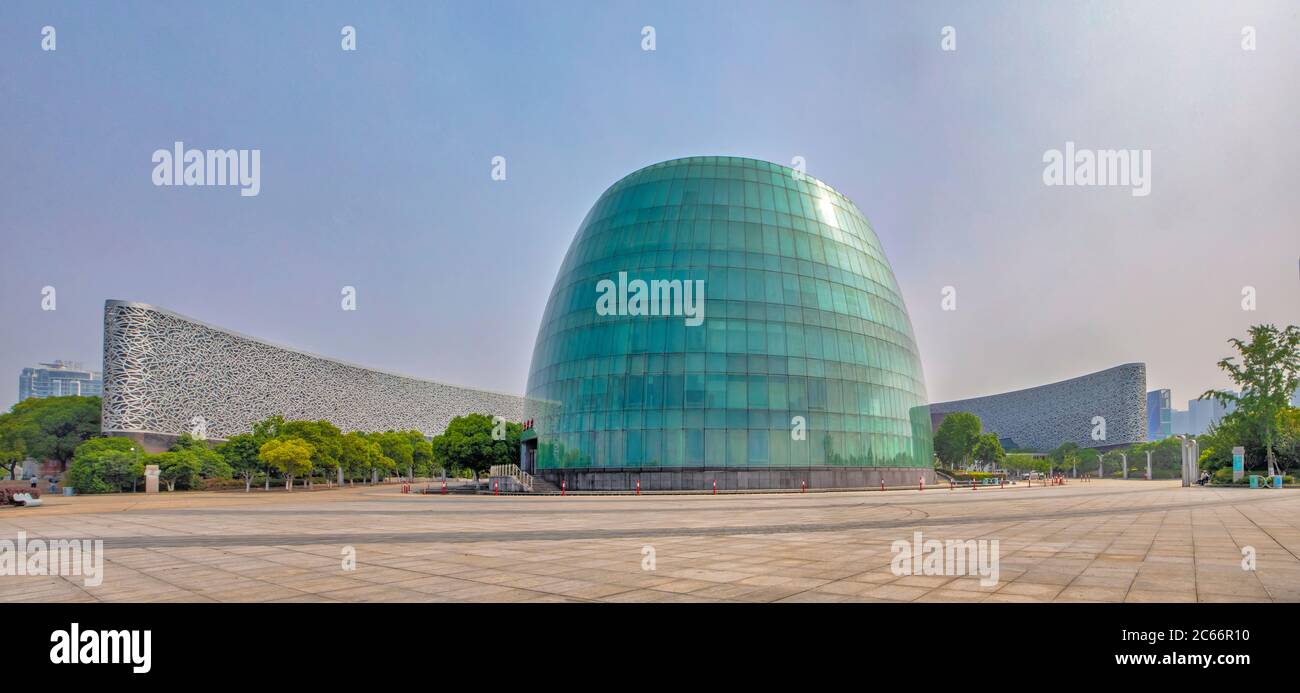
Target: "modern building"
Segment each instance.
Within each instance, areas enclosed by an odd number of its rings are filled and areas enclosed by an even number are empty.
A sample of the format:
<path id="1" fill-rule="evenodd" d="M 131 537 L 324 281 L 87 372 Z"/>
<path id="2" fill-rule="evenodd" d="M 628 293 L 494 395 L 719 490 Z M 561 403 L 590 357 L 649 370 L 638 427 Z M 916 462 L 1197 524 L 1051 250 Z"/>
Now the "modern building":
<path id="1" fill-rule="evenodd" d="M 1148 441 L 1160 440 L 1172 434 L 1172 416 L 1171 393 L 1170 389 L 1160 389 L 1147 392 L 1147 412 L 1148 422 L 1147 427 Z"/>
<path id="2" fill-rule="evenodd" d="M 970 412 L 980 417 L 985 432 L 995 432 L 1008 448 L 1047 452 L 1068 441 L 1085 448 L 1111 448 L 1146 441 L 1148 420 L 1145 363 L 1131 363 L 1055 383 L 1001 394 L 929 405 L 935 431 L 946 415 L 956 412 Z"/>
<path id="3" fill-rule="evenodd" d="M 43 363 L 22 370 L 18 382 L 18 397 L 19 401 L 34 397 L 39 398 L 76 395 L 81 396 L 99 396 L 102 391 L 102 380 L 98 373 L 85 369 L 80 363 L 69 361 L 57 360 L 50 363 Z"/>
<path id="4" fill-rule="evenodd" d="M 913 484 L 921 477 L 933 480 L 931 434 L 925 387 L 917 346 L 900 290 L 876 234 L 853 202 L 821 181 L 782 165 L 736 157 L 693 157 L 657 163 L 626 176 L 601 194 L 579 227 L 551 291 L 535 345 L 526 394 L 535 453 L 524 455 L 525 467 L 553 483 L 579 489 L 695 489 L 837 487 Z"/>
<path id="5" fill-rule="evenodd" d="M 1172 415 L 1171 435 L 1201 435 L 1209 432 L 1210 428 L 1218 423 L 1225 416 L 1235 410 L 1235 403 L 1224 404 L 1216 400 L 1208 399 L 1196 399 L 1188 401 L 1188 406 L 1186 410 L 1173 410 Z"/>
<path id="6" fill-rule="evenodd" d="M 177 436 L 187 432 L 214 440 L 251 430 L 253 424 L 275 414 L 291 419 L 328 419 L 344 431 L 418 430 L 430 436 L 443 432 L 453 416 L 480 412 L 513 421 L 522 421 L 522 397 L 443 384 L 384 372 L 294 350 L 226 330 L 150 305 L 110 300 L 105 303 L 102 429 L 106 434 L 136 438 L 151 452 L 165 449 Z"/>
<path id="7" fill-rule="evenodd" d="M 1191 429 L 1189 432 L 1195 435 L 1201 435 L 1208 432 L 1212 426 L 1216 425 L 1230 410 L 1227 406 L 1217 400 L 1209 399 L 1201 400 L 1189 400 L 1188 405 L 1189 424 Z"/>

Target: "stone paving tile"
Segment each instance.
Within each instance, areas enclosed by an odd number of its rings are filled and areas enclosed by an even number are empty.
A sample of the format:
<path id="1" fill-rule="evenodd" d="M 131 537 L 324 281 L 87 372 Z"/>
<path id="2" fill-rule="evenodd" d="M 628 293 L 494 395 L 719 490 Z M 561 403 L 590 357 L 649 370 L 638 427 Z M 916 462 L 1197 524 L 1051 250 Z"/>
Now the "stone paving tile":
<path id="1" fill-rule="evenodd" d="M 1062 487 L 990 489 L 971 494 L 910 491 L 708 497 L 424 497 L 398 494 L 393 486 L 359 487 L 302 493 L 199 493 L 53 498 L 42 508 L 0 510 L 0 540 L 24 531 L 28 536 L 105 539 L 104 585 L 87 587 L 77 577 L 0 575 L 0 602 L 29 601 L 499 601 L 736 601 L 760 602 L 919 601 L 985 602 L 1300 601 L 1300 491 L 1256 492 L 1240 489 L 1184 489 L 1171 482 L 1099 481 Z M 977 576 L 895 575 L 890 569 L 893 541 L 913 539 L 915 531 L 939 540 L 997 539 L 1000 545 L 999 584 L 982 587 Z M 345 545 L 356 549 L 356 570 L 345 571 L 340 561 Z M 642 570 L 643 546 L 655 547 L 656 569 Z M 1245 545 L 1255 549 L 1256 571 L 1240 567 Z"/>

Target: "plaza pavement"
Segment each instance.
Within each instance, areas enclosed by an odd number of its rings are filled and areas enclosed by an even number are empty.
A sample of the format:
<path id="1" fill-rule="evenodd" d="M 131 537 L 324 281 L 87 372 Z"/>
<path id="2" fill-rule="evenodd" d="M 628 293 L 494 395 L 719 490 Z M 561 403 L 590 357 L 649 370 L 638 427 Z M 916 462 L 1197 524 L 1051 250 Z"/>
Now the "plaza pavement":
<path id="1" fill-rule="evenodd" d="M 106 559 L 103 585 L 87 588 L 80 577 L 0 576 L 0 602 L 460 601 L 493 602 L 584 601 L 641 602 L 701 601 L 1183 602 L 1300 600 L 1300 490 L 1181 488 L 1177 482 L 1113 480 L 1054 487 L 753 495 L 520 497 L 404 495 L 394 486 L 287 492 L 139 494 L 48 498 L 43 508 L 0 508 L 0 540 L 47 538 L 103 539 Z M 983 587 L 978 577 L 896 576 L 890 571 L 891 543 L 920 531 L 926 539 L 998 539 L 1001 581 Z M 1254 547 L 1257 570 L 1242 570 L 1242 547 Z M 355 548 L 356 570 L 343 570 L 345 547 Z M 653 547 L 654 570 L 643 569 L 644 547 Z"/>

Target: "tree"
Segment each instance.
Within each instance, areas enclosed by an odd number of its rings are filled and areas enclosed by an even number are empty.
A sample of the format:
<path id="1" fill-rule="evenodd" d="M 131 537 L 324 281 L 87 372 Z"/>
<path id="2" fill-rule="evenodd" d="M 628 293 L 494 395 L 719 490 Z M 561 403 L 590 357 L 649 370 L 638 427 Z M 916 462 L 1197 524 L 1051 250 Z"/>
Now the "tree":
<path id="1" fill-rule="evenodd" d="M 260 447 L 270 440 L 280 436 L 280 430 L 286 422 L 283 416 L 275 415 L 254 424 L 252 434 L 260 454 Z M 266 464 L 265 490 L 269 491 L 272 465 Z"/>
<path id="2" fill-rule="evenodd" d="M 986 433 L 979 436 L 973 451 L 974 458 L 984 463 L 1000 466 L 1005 462 L 1006 455 L 995 433 Z"/>
<path id="3" fill-rule="evenodd" d="M 350 478 L 372 476 L 372 471 L 378 468 L 380 464 L 379 460 L 383 458 L 383 453 L 378 443 L 370 439 L 363 433 L 354 431 L 343 436 L 341 443 L 341 470 L 345 470 Z"/>
<path id="4" fill-rule="evenodd" d="M 10 412 L 0 415 L 0 466 L 8 471 L 10 479 L 16 479 L 16 466 L 27 458 L 27 442 L 32 436 L 33 424 Z"/>
<path id="5" fill-rule="evenodd" d="M 1207 390 L 1200 399 L 1213 399 L 1225 404 L 1235 404 L 1237 408 L 1224 419 L 1240 419 L 1246 433 L 1252 434 L 1262 445 L 1267 463 L 1269 475 L 1277 474 L 1276 449 L 1278 439 L 1279 415 L 1289 407 L 1289 399 L 1300 385 L 1300 326 L 1292 325 L 1280 330 L 1271 323 L 1249 327 L 1249 343 L 1233 337 L 1227 341 L 1238 351 L 1241 363 L 1231 356 L 1220 360 L 1217 365 L 1225 372 L 1240 390 L 1240 394 L 1218 390 Z"/>
<path id="6" fill-rule="evenodd" d="M 308 473 L 312 467 L 312 457 L 315 452 L 314 448 L 308 443 L 300 438 L 294 437 L 276 438 L 269 441 L 260 448 L 259 454 L 262 460 L 280 470 L 286 476 L 286 490 L 291 491 L 294 477 L 299 475 Z"/>
<path id="7" fill-rule="evenodd" d="M 977 416 L 968 412 L 956 412 L 945 416 L 934 436 L 934 451 L 941 461 L 950 468 L 956 468 L 958 464 L 964 463 L 974 451 L 982 430 L 982 424 Z"/>
<path id="8" fill-rule="evenodd" d="M 218 446 L 216 450 L 231 468 L 233 474 L 238 474 L 246 481 L 246 492 L 251 491 L 251 483 L 256 474 L 261 470 L 263 463 L 259 456 L 261 444 L 253 433 L 232 435 L 223 443 Z"/>
<path id="9" fill-rule="evenodd" d="M 178 487 L 182 489 L 193 489 L 199 487 L 202 476 L 202 463 L 197 455 L 188 450 L 163 452 L 148 458 L 148 462 L 159 467 L 160 477 L 167 486 L 168 491 L 175 491 Z"/>
<path id="10" fill-rule="evenodd" d="M 233 475 L 233 470 L 220 454 L 209 447 L 206 441 L 195 438 L 187 433 L 182 433 L 168 450 L 172 452 L 186 452 L 192 455 L 199 463 L 201 476 L 205 478 L 220 479 L 230 479 Z"/>
<path id="11" fill-rule="evenodd" d="M 9 413 L 0 416 L 8 417 L 0 428 L 12 438 L 9 449 L 11 453 L 17 449 L 16 444 L 20 442 L 22 450 L 33 458 L 55 460 L 65 469 L 79 443 L 100 433 L 101 401 L 99 397 L 66 396 L 64 397 L 29 398 L 14 405 Z"/>
<path id="12" fill-rule="evenodd" d="M 376 439 L 382 450 L 383 456 L 392 461 L 394 470 L 405 469 L 409 471 L 414 463 L 414 447 L 409 436 L 402 432 L 389 431 L 381 434 L 376 434 Z"/>
<path id="13" fill-rule="evenodd" d="M 328 420 L 307 421 L 293 420 L 291 421 L 281 421 L 278 426 L 278 437 L 297 437 L 313 447 L 312 465 L 314 470 L 320 470 L 328 478 L 329 474 L 340 467 L 340 457 L 342 453 L 342 432 Z M 308 485 L 312 482 L 309 476 Z"/>
<path id="14" fill-rule="evenodd" d="M 1085 461 L 1084 450 L 1074 443 L 1067 441 L 1048 453 L 1046 459 L 1049 474 L 1053 469 L 1062 471 L 1075 469 L 1079 463 Z M 1098 451 L 1095 455 L 1101 455 Z"/>
<path id="15" fill-rule="evenodd" d="M 66 473 L 67 484 L 82 494 L 109 493 L 135 489 L 138 481 L 143 475 L 143 450 L 136 442 L 126 438 L 92 438 L 78 447 Z"/>
<path id="16" fill-rule="evenodd" d="M 1145 475 L 1146 467 L 1146 453 L 1151 451 L 1151 464 L 1153 478 L 1180 478 L 1182 473 L 1181 465 L 1182 459 L 1179 439 L 1171 436 L 1157 441 L 1144 442 L 1135 444 L 1129 447 L 1124 451 L 1128 457 L 1130 466 L 1135 466 L 1141 475 Z"/>
<path id="17" fill-rule="evenodd" d="M 142 446 L 134 440 L 123 437 L 100 437 L 88 439 L 77 446 L 67 470 L 67 484 L 85 494 L 124 491 L 129 487 L 133 492 L 143 475 L 145 454 Z"/>
<path id="18" fill-rule="evenodd" d="M 420 431 L 412 430 L 406 433 L 412 444 L 413 452 L 413 467 L 410 471 L 410 475 L 413 479 L 417 475 L 424 476 L 430 474 L 433 460 L 432 445 Z"/>
<path id="19" fill-rule="evenodd" d="M 462 467 L 480 473 L 487 471 L 492 465 L 517 463 L 519 452 L 519 438 L 523 428 L 517 423 L 505 422 L 502 427 L 500 440 L 493 437 L 493 418 L 483 413 L 455 417 L 449 424 L 446 431 L 431 441 L 433 456 L 437 462 L 448 467 Z"/>

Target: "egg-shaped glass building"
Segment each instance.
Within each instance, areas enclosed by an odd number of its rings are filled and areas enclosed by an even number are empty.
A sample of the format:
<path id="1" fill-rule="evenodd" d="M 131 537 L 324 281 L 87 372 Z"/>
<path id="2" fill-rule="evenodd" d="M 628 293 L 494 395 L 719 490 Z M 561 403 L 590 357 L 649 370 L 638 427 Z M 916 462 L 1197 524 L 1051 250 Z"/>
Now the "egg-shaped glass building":
<path id="1" fill-rule="evenodd" d="M 874 231 L 855 204 L 825 183 L 785 166 L 737 157 L 691 157 L 650 165 L 619 180 L 601 195 L 582 222 L 557 275 L 536 340 L 524 404 L 537 445 L 523 465 L 539 476 L 572 489 L 696 489 L 767 488 L 817 488 L 915 484 L 919 475 L 932 479 L 932 442 L 926 392 L 916 342 L 898 285 Z"/>

